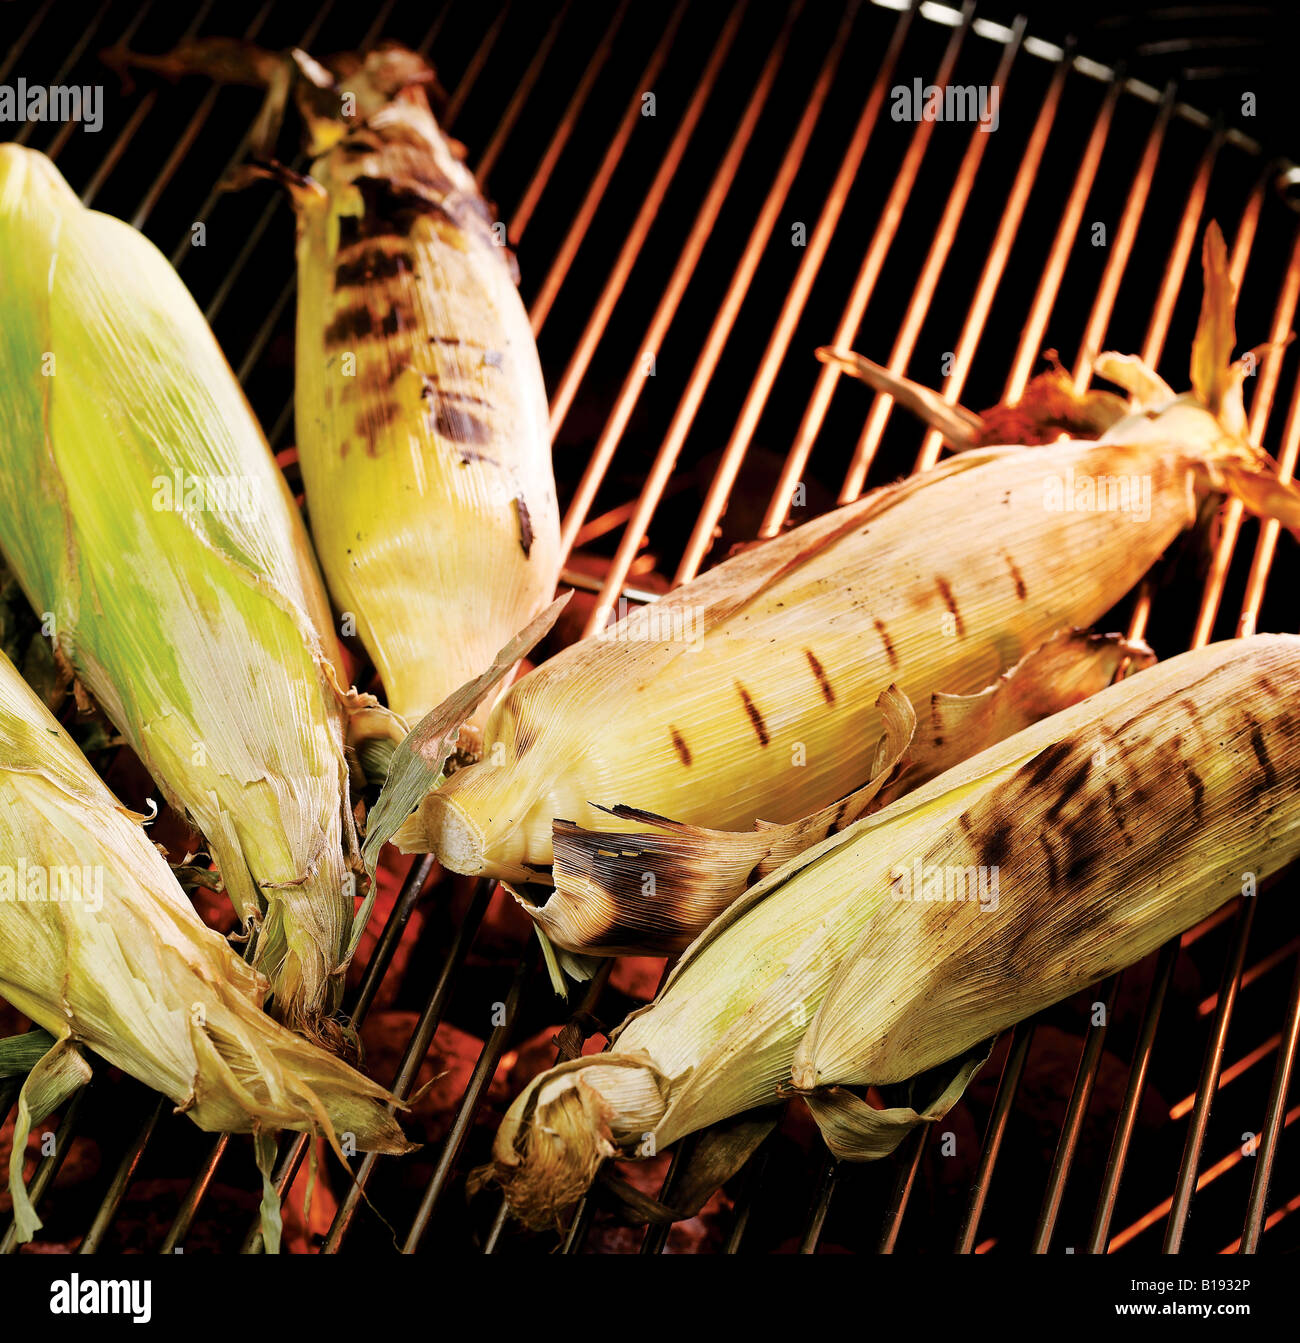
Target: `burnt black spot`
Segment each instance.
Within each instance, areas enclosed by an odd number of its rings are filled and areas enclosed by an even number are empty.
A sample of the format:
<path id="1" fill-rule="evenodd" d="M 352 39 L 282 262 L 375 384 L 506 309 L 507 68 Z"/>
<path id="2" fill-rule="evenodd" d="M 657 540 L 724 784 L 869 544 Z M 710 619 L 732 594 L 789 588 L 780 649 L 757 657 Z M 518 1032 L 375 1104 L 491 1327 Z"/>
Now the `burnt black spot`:
<path id="1" fill-rule="evenodd" d="M 1002 821 L 985 836 L 981 852 L 982 865 L 990 868 L 1000 866 L 1010 850 L 1011 823 Z"/>
<path id="2" fill-rule="evenodd" d="M 460 460 L 462 465 L 467 465 L 475 463 L 483 463 L 498 469 L 502 468 L 498 458 L 488 454 L 482 453 L 470 448 L 463 448 L 460 452 Z"/>
<path id="3" fill-rule="evenodd" d="M 373 437 L 392 422 L 400 413 L 399 408 L 390 402 L 382 401 L 371 401 L 364 404 L 354 419 L 354 431 L 358 437 L 366 441 L 373 454 Z"/>
<path id="4" fill-rule="evenodd" d="M 1185 766 L 1184 772 L 1188 784 L 1192 792 L 1193 802 L 1193 812 L 1198 821 L 1203 817 L 1204 783 L 1191 766 Z"/>
<path id="5" fill-rule="evenodd" d="M 670 733 L 673 745 L 684 766 L 689 767 L 692 763 L 692 755 L 680 732 L 674 727 L 670 725 Z"/>
<path id="6" fill-rule="evenodd" d="M 1026 768 L 1025 781 L 1028 789 L 1035 789 L 1043 783 L 1072 752 L 1072 744 L 1067 741 L 1059 741 L 1045 748 Z"/>
<path id="7" fill-rule="evenodd" d="M 458 223 L 440 199 L 453 193 L 453 185 L 448 178 L 425 173 L 400 183 L 383 177 L 360 176 L 353 180 L 363 199 L 363 214 L 340 217 L 340 246 L 346 246 L 361 240 L 388 236 L 405 237 L 410 234 L 417 220 L 423 217 L 438 216 L 459 227 Z"/>
<path id="8" fill-rule="evenodd" d="M 401 251 L 378 247 L 369 247 L 361 251 L 355 256 L 338 264 L 335 273 L 335 290 L 364 286 L 374 281 L 389 279 L 404 273 L 411 273 L 412 267 L 409 258 Z"/>
<path id="9" fill-rule="evenodd" d="M 1055 890 L 1059 881 L 1059 874 L 1055 855 L 1046 836 L 1040 833 L 1039 842 L 1044 852 L 1047 863 L 1050 889 Z"/>
<path id="10" fill-rule="evenodd" d="M 1016 592 L 1019 599 L 1024 600 L 1027 596 L 1027 589 L 1019 569 L 1010 555 L 1004 553 L 1004 558 L 1014 582 Z"/>
<path id="11" fill-rule="evenodd" d="M 1054 821 L 1066 804 L 1082 785 L 1091 768 L 1092 761 L 1090 756 L 1086 756 L 1059 782 L 1057 795 L 1046 815 L 1046 821 Z"/>
<path id="12" fill-rule="evenodd" d="M 952 589 L 946 579 L 939 577 L 935 582 L 949 612 L 954 618 L 957 633 L 959 637 L 964 637 L 964 623 L 960 614 Z"/>
<path id="13" fill-rule="evenodd" d="M 958 823 L 963 832 L 969 836 L 973 828 L 973 824 L 967 812 L 963 811 L 958 815 Z"/>
<path id="14" fill-rule="evenodd" d="M 1112 781 L 1107 781 L 1107 791 L 1111 808 L 1111 812 L 1127 847 L 1132 847 L 1133 841 L 1127 830 L 1124 819 L 1122 805 L 1120 801 L 1117 785 Z"/>
<path id="15" fill-rule="evenodd" d="M 513 501 L 519 525 L 521 548 L 526 559 L 529 558 L 534 537 L 529 512 L 524 498 L 522 494 L 515 497 Z"/>
<path id="16" fill-rule="evenodd" d="M 334 348 L 359 339 L 363 339 L 373 334 L 373 319 L 369 309 L 364 304 L 340 311 L 324 332 L 324 342 L 327 349 Z"/>
<path id="17" fill-rule="evenodd" d="M 474 411 L 456 402 L 441 397 L 432 417 L 432 426 L 441 437 L 456 443 L 483 446 L 491 442 L 493 438 L 492 431 L 486 422 Z"/>
<path id="18" fill-rule="evenodd" d="M 759 741 L 761 746 L 767 746 L 770 740 L 767 728 L 761 713 L 747 690 L 737 682 L 737 688 L 743 704 Z"/>
<path id="19" fill-rule="evenodd" d="M 1277 775 L 1267 751 L 1260 725 L 1251 719 L 1251 731 L 1250 738 L 1252 747 L 1263 773 L 1264 788 L 1273 789 L 1277 784 Z"/>
<path id="20" fill-rule="evenodd" d="M 884 624 L 879 618 L 874 618 L 874 626 L 881 640 L 891 666 L 896 669 L 898 665 L 897 656 Z"/>
<path id="21" fill-rule="evenodd" d="M 824 698 L 828 704 L 835 704 L 835 693 L 826 675 L 823 667 L 811 649 L 804 648 L 804 652 Z"/>
<path id="22" fill-rule="evenodd" d="M 381 327 L 382 334 L 389 336 L 394 335 L 414 325 L 409 313 L 404 313 L 398 305 L 392 305 L 382 320 Z"/>

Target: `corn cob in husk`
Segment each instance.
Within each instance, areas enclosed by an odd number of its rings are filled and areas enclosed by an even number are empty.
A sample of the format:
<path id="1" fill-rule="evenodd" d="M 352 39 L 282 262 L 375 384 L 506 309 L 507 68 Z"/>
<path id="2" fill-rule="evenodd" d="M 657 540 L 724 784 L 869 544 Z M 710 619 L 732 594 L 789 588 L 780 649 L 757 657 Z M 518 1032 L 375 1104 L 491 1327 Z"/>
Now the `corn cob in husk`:
<path id="1" fill-rule="evenodd" d="M 488 718 L 482 762 L 456 772 L 395 832 L 403 851 L 433 850 L 445 867 L 520 882 L 547 880 L 556 818 L 596 833 L 614 828 L 600 808 L 630 807 L 689 824 L 730 830 L 797 820 L 862 786 L 880 725 L 871 705 L 891 681 L 921 703 L 935 692 L 973 694 L 1064 626 L 1090 626 L 1129 590 L 1196 515 L 1197 494 L 1232 493 L 1252 508 L 1300 525 L 1300 492 L 1269 474 L 1265 455 L 1247 441 L 1239 366 L 1231 366 L 1232 302 L 1222 238 L 1213 228 L 1206 241 L 1207 298 L 1192 360 L 1193 392 L 1178 397 L 1134 361 L 1108 355 L 1099 366 L 1145 399 L 1095 441 L 1064 440 L 1039 448 L 978 448 L 743 553 L 590 639 L 572 646 L 511 687 Z"/>
<path id="2" fill-rule="evenodd" d="M 281 102 L 290 81 L 315 154 L 308 177 L 271 169 L 290 188 L 297 216 L 296 430 L 311 533 L 331 594 L 375 662 L 391 709 L 412 725 L 487 666 L 498 649 L 552 599 L 559 576 L 559 518 L 551 461 L 546 391 L 512 256 L 458 146 L 436 125 L 423 86 L 434 78 L 421 57 L 390 44 L 362 58 L 336 57 L 327 69 L 298 52 L 281 60 L 243 45 L 198 40 L 163 58 L 134 60 L 168 71 L 207 69 L 217 76 L 271 84 Z M 463 740 L 469 750 L 491 703 L 482 705 Z"/>
<path id="3" fill-rule="evenodd" d="M 249 408 L 190 294 L 151 243 L 122 222 L 85 209 L 47 158 L 16 146 L 0 146 L 0 383 L 5 389 L 0 405 L 0 548 L 34 608 L 43 614 L 56 649 L 144 761 L 167 797 L 205 835 L 235 906 L 247 923 L 258 925 L 255 964 L 272 982 L 274 1011 L 295 1026 L 322 1031 L 337 998 L 353 932 L 355 836 L 328 605 L 297 512 Z"/>
<path id="4" fill-rule="evenodd" d="M 711 830 L 669 821 L 623 807 L 613 810 L 615 819 L 640 823 L 644 833 L 589 832 L 558 820 L 554 827 L 554 892 L 542 906 L 519 900 L 555 946 L 587 955 L 678 951 L 749 886 L 831 834 L 844 829 L 972 755 L 1106 687 L 1122 665 L 1148 666 L 1155 656 L 1144 643 L 1068 630 L 1034 651 L 977 696 L 934 694 L 924 722 L 916 724 L 906 700 L 892 700 L 892 712 L 908 715 L 890 724 L 890 702 L 880 706 L 888 730 L 878 746 L 869 782 L 855 792 L 809 816 L 785 825 L 760 824 L 753 832 Z M 889 744 L 906 739 L 905 761 Z"/>
<path id="5" fill-rule="evenodd" d="M 198 918 L 162 856 L 130 813 L 120 806 L 57 722 L 0 654 L 0 996 L 56 1037 L 55 1047 L 33 1070 L 22 1093 L 10 1174 L 20 1235 L 27 1240 L 40 1224 L 21 1184 L 25 1131 L 50 1101 L 89 1076 L 81 1045 L 167 1096 L 203 1130 L 256 1133 L 265 1140 L 282 1128 L 322 1134 L 336 1147 L 399 1153 L 409 1147 L 386 1106 L 387 1092 L 337 1059 L 276 1023 L 260 1009 L 268 983 Z"/>
<path id="6" fill-rule="evenodd" d="M 549 1222 L 587 1186 L 604 1156 L 651 1154 L 693 1131 L 778 1098 L 792 1083 L 801 1088 L 840 1154 L 867 1156 L 887 1151 L 911 1125 L 938 1117 L 979 1061 L 964 1057 L 937 1106 L 874 1112 L 844 1091 L 849 1084 L 898 1082 L 957 1055 L 1014 1021 L 1135 960 L 1212 910 L 1300 855 L 1300 722 L 1291 695 L 1300 673 L 1300 637 L 1259 636 L 1190 652 L 1132 677 L 991 747 L 881 811 L 808 850 L 752 888 L 692 944 L 653 1003 L 624 1022 L 609 1052 L 560 1065 L 534 1080 L 512 1106 L 494 1146 L 495 1173 L 515 1210 L 532 1223 Z M 911 897 L 919 869 L 922 901 Z"/>

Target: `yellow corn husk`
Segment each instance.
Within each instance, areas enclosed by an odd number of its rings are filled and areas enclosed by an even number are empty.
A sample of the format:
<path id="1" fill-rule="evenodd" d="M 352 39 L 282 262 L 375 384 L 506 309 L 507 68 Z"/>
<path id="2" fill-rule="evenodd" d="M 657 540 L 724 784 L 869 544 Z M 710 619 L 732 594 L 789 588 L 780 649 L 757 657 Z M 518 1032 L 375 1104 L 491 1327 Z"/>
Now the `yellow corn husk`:
<path id="1" fill-rule="evenodd" d="M 20 1102 L 20 1118 L 40 1113 L 35 1098 L 70 1071 L 70 1082 L 84 1081 L 88 1071 L 72 1051 L 81 1044 L 169 1098 L 205 1131 L 271 1133 L 283 1129 L 323 1134 L 338 1150 L 348 1134 L 359 1149 L 399 1153 L 409 1147 L 387 1107 L 388 1093 L 346 1064 L 276 1023 L 260 1009 L 268 984 L 195 914 L 162 855 L 97 777 L 74 743 L 0 654 L 0 996 L 57 1038 L 57 1045 L 30 1075 Z M 10 1177 L 21 1236 L 26 1240 L 40 1224 L 22 1187 L 23 1134 L 15 1142 Z"/>
<path id="2" fill-rule="evenodd" d="M 1010 737 L 798 857 L 753 887 L 690 946 L 655 1001 L 622 1024 L 609 1053 L 567 1062 L 535 1079 L 511 1107 L 494 1146 L 495 1173 L 515 1210 L 531 1223 L 549 1222 L 585 1188 L 602 1157 L 658 1152 L 685 1134 L 776 1099 L 791 1081 L 801 1086 L 844 1152 L 848 1128 L 876 1153 L 941 1109 L 875 1112 L 874 1129 L 857 1114 L 844 1121 L 844 1085 L 901 1080 L 950 1058 L 1009 1024 L 1142 956 L 1243 889 L 1243 872 L 1260 881 L 1300 854 L 1300 721 L 1290 701 L 1300 668 L 1300 637 L 1259 636 L 1215 645 L 1164 662 Z M 895 899 L 920 865 L 924 902 Z M 949 1104 L 972 1068 L 966 1061 L 942 1099 Z"/>
<path id="3" fill-rule="evenodd" d="M 935 692 L 974 693 L 1065 625 L 1090 626 L 1127 592 L 1196 516 L 1196 492 L 1230 492 L 1251 508 L 1300 526 L 1300 492 L 1269 474 L 1266 457 L 1245 436 L 1240 367 L 1227 367 L 1232 299 L 1222 238 L 1214 228 L 1206 240 L 1207 299 L 1193 361 L 1194 391 L 1141 406 L 1094 441 L 1065 440 L 1031 450 L 1015 447 L 974 449 L 729 560 L 593 638 L 572 646 L 512 686 L 487 719 L 483 761 L 453 774 L 394 835 L 404 852 L 431 850 L 449 869 L 521 882 L 547 879 L 555 819 L 593 830 L 611 827 L 601 808 L 627 807 L 715 829 L 748 829 L 759 819 L 783 825 L 828 805 L 860 786 L 868 771 L 880 720 L 871 706 L 891 681 L 921 703 Z M 1159 388 L 1136 364 L 1108 355 L 1103 368 L 1130 387 Z"/>
<path id="4" fill-rule="evenodd" d="M 237 911 L 259 925 L 255 964 L 271 980 L 275 1012 L 293 1025 L 326 1033 L 350 950 L 356 845 L 328 607 L 300 520 L 263 436 L 203 317 L 174 271 L 144 237 L 120 221 L 85 209 L 47 158 L 13 145 L 0 148 L 0 383 L 6 391 L 0 403 L 0 548 L 34 608 L 43 613 L 56 647 L 154 775 L 164 793 L 205 835 Z"/>
<path id="5" fill-rule="evenodd" d="M 881 707 L 887 730 L 872 766 L 870 781 L 856 792 L 807 817 L 785 825 L 761 824 L 754 832 L 718 831 L 672 822 L 622 808 L 614 809 L 615 819 L 641 823 L 645 833 L 595 832 L 557 821 L 554 828 L 554 894 L 540 907 L 517 897 L 553 944 L 578 953 L 606 955 L 679 951 L 744 890 L 810 846 L 893 801 L 966 758 L 1107 686 L 1125 661 L 1135 668 L 1150 665 L 1155 656 L 1145 644 L 1066 630 L 1030 654 L 977 696 L 934 694 L 924 723 L 890 721 L 888 707 Z"/>
<path id="6" fill-rule="evenodd" d="M 298 291 L 295 410 L 299 457 L 313 542 L 347 634 L 354 626 L 381 676 L 390 708 L 412 725 L 482 670 L 502 646 L 552 599 L 559 576 L 559 517 L 551 460 L 546 393 L 536 348 L 504 236 L 456 145 L 438 127 L 422 86 L 434 77 L 422 58 L 391 43 L 364 57 L 336 57 L 328 70 L 300 53 L 285 58 L 198 40 L 161 59 L 136 61 L 169 71 L 205 69 L 217 76 L 270 84 L 283 100 L 282 80 L 292 81 L 315 155 L 308 178 L 275 171 L 290 187 L 298 219 Z M 490 701 L 471 720 L 472 731 L 482 726 Z"/>

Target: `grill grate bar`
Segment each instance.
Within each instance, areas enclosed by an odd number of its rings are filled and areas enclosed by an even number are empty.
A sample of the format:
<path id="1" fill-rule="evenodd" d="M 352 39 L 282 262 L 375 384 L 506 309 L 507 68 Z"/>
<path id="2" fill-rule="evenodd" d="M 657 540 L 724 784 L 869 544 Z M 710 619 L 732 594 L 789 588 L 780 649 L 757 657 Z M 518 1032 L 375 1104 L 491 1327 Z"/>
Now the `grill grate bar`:
<path id="1" fill-rule="evenodd" d="M 534 88 L 569 12 L 571 0 L 565 0 L 520 80 L 495 130 L 475 168 L 475 173 L 481 185 L 485 184 L 505 143 Z"/>
<path id="2" fill-rule="evenodd" d="M 1008 1123 L 1035 1030 L 1035 1022 L 1031 1020 L 1016 1025 L 1011 1033 L 1007 1055 L 986 1129 L 980 1159 L 967 1208 L 955 1248 L 957 1253 L 968 1254 L 974 1249 L 980 1219 L 984 1210 L 993 1173 L 1006 1133 Z"/>
<path id="3" fill-rule="evenodd" d="M 889 1206 L 884 1221 L 878 1249 L 881 1254 L 894 1254 L 907 1207 L 910 1201 L 921 1159 L 927 1146 L 932 1125 L 921 1125 L 904 1143 L 901 1148 L 902 1155 L 895 1160 L 899 1168 Z"/>
<path id="4" fill-rule="evenodd" d="M 1107 89 L 1053 240 L 1003 393 L 1003 400 L 1013 404 L 1019 400 L 1029 379 L 1031 369 L 1040 356 L 1048 321 L 1057 299 L 1068 261 L 1078 235 L 1084 211 L 1098 172 L 1124 79 L 1121 67 Z"/>
<path id="5" fill-rule="evenodd" d="M 400 1100 L 405 1100 L 414 1085 L 456 983 L 465 958 L 487 910 L 492 882 L 478 881 L 471 903 L 455 933 L 436 982 L 399 1063 L 398 1072 L 389 1090 Z M 378 1158 L 376 1153 L 367 1153 L 360 1164 L 355 1179 L 340 1204 L 322 1249 L 324 1253 L 335 1253 L 350 1227 Z"/>
<path id="6" fill-rule="evenodd" d="M 621 0 L 595 51 L 588 62 L 541 160 L 514 210 L 508 226 L 508 237 L 517 244 L 522 237 L 569 139 L 598 76 L 606 64 L 612 44 L 625 18 L 630 0 Z"/>
<path id="7" fill-rule="evenodd" d="M 685 14 L 687 0 L 679 0 L 634 90 L 633 94 L 561 246 L 554 257 L 529 312 L 534 337 L 539 335 L 593 220 L 634 129 L 640 120 L 642 91 L 650 88 L 661 71 L 678 28 Z M 559 422 L 552 413 L 552 437 Z M 537 189 L 538 193 L 550 178 L 545 178 Z"/>
<path id="8" fill-rule="evenodd" d="M 521 956 L 504 1007 L 501 1024 L 495 1027 L 478 1060 L 451 1131 L 445 1141 L 436 1170 L 427 1187 L 403 1247 L 403 1253 L 414 1253 L 426 1231 L 437 1204 L 445 1190 L 483 1095 L 494 1074 L 517 1018 L 526 980 L 541 958 Z"/>
<path id="9" fill-rule="evenodd" d="M 1300 1038 L 1300 960 L 1298 958 L 1288 1007 L 1285 1043 L 1280 1050 L 1271 1085 L 1263 1124 L 1256 1151 L 1256 1164 L 1249 1197 L 1245 1224 L 1239 1246 L 1240 1253 L 1255 1253 L 1261 1237 L 1267 1208 L 1268 1191 L 1275 1162 L 1287 1097 Z"/>
<path id="10" fill-rule="evenodd" d="M 995 296 L 1004 274 L 1012 245 L 1017 237 L 1057 114 L 1068 74 L 1072 67 L 1072 56 L 1067 53 L 1055 72 L 1024 153 L 966 318 L 953 353 L 952 367 L 942 386 L 942 396 L 953 404 L 958 403 Z M 939 461 L 943 439 L 938 430 L 928 429 L 915 466 L 917 471 L 928 469 Z"/>
<path id="11" fill-rule="evenodd" d="M 899 328 L 886 365 L 894 374 L 903 375 L 906 371 L 966 210 L 991 136 L 977 121 L 971 128 L 968 144 L 903 319 Z M 838 501 L 849 504 L 860 495 L 894 404 L 894 397 L 884 392 L 874 396 Z M 992 81 L 1000 103 L 1023 38 L 1026 22 L 1022 15 L 1016 19 L 1013 40 L 1007 43 Z"/>
<path id="12" fill-rule="evenodd" d="M 1177 1253 L 1180 1249 L 1192 1196 L 1198 1186 L 1197 1173 L 1209 1119 L 1209 1113 L 1224 1052 L 1228 1030 L 1239 987 L 1247 942 L 1255 911 L 1255 901 L 1249 900 L 1239 904 L 1231 955 L 1225 969 L 1214 1023 L 1197 1092 L 1197 1101 L 1193 1113 L 1179 1170 L 1163 1245 L 1164 1253 Z"/>
<path id="13" fill-rule="evenodd" d="M 1173 1197 L 1167 1197 L 1111 1240 L 1110 1247 L 1112 1252 L 1135 1240 L 1138 1236 L 1158 1223 L 1168 1215 L 1173 1203 Z M 1240 1146 L 1234 1146 L 1226 1155 L 1200 1173 L 1195 1182 L 1195 1189 L 1197 1193 L 1240 1164 L 1245 1158 Z M 1300 1106 L 1287 1113 L 1281 1127 L 1287 1128 L 1300 1117 Z"/>
<path id="14" fill-rule="evenodd" d="M 1180 948 L 1177 940 L 1167 943 L 1157 954 L 1156 966 L 1130 1068 L 1125 1094 L 1117 1120 L 1097 1205 L 1088 1249 L 1090 1253 L 1105 1253 L 1109 1230 L 1138 1114 L 1138 1109 L 1148 1076 L 1156 1031 L 1164 1001 Z"/>
<path id="15" fill-rule="evenodd" d="M 743 461 L 834 234 L 875 126 L 914 12 L 910 4 L 896 22 L 888 47 L 810 238 L 729 440 L 672 583 L 676 586 L 695 576 L 712 543 L 714 530 L 725 508 Z"/>
<path id="16" fill-rule="evenodd" d="M 575 518 L 574 535 L 586 516 L 647 380 L 643 365 L 646 354 L 656 359 L 719 215 L 784 59 L 792 29 L 803 6 L 802 0 L 794 0 L 739 122 L 639 346 L 640 353 L 630 367 L 571 505 L 570 516 Z M 627 526 L 583 632 L 585 637 L 604 627 L 613 608 L 613 596 L 621 589 L 669 480 L 707 385 L 736 319 L 799 163 L 788 154 L 778 179 L 757 220 L 665 438 L 641 490 L 636 509 Z"/>
<path id="17" fill-rule="evenodd" d="M 1120 976 L 1115 975 L 1100 989 L 1097 1001 L 1102 1001 L 1103 1010 L 1101 1022 L 1094 1021 L 1090 1026 L 1069 1101 L 1032 1245 L 1033 1253 L 1044 1254 L 1048 1251 L 1095 1082 L 1110 1019 L 1114 1009 Z"/>
<path id="18" fill-rule="evenodd" d="M 18 36 L 5 58 L 0 63 L 0 83 L 5 81 L 52 7 L 52 0 L 45 0 L 34 10 L 26 26 Z M 57 78 L 52 83 L 63 82 Z"/>
<path id="19" fill-rule="evenodd" d="M 54 85 L 64 84 L 70 72 L 81 58 L 100 26 L 108 10 L 109 0 L 104 1 L 51 80 Z M 55 161 L 78 123 L 67 121 L 59 130 L 45 152 L 51 161 Z M 20 129 L 13 142 L 22 145 L 26 144 L 36 122 L 28 120 Z M 5 66 L 6 70 L 19 53 L 17 48 Z"/>
<path id="20" fill-rule="evenodd" d="M 830 343 L 836 346 L 852 344 L 899 227 L 904 210 L 910 198 L 936 122 L 918 120 L 907 151 L 854 282 L 848 303 Z M 828 364 L 821 367 L 812 396 L 796 434 L 779 481 L 759 531 L 760 538 L 775 535 L 787 518 L 795 486 L 804 471 L 839 378 L 839 368 Z M 954 29 L 932 83 L 942 89 L 949 84 L 973 15 L 973 0 L 965 0 L 960 26 Z"/>
<path id="21" fill-rule="evenodd" d="M 1080 346 L 1074 371 L 1075 392 L 1083 392 L 1091 382 L 1093 362 L 1100 350 L 1141 221 L 1174 104 L 1175 87 L 1172 83 L 1167 86 L 1147 140 L 1142 158 L 1128 195 L 1113 245 L 1109 250 L 1099 289 Z"/>
<path id="22" fill-rule="evenodd" d="M 551 401 L 550 427 L 553 438 L 564 423 L 582 380 L 663 203 L 726 60 L 749 1 L 738 0 L 710 54 L 709 60 L 655 175 L 592 312 L 563 373 Z M 561 534 L 561 555 L 567 556 L 576 533 L 586 515 L 600 481 L 594 470 L 601 453 L 598 447 L 565 515 Z M 630 398 L 626 388 L 620 395 L 620 404 Z"/>

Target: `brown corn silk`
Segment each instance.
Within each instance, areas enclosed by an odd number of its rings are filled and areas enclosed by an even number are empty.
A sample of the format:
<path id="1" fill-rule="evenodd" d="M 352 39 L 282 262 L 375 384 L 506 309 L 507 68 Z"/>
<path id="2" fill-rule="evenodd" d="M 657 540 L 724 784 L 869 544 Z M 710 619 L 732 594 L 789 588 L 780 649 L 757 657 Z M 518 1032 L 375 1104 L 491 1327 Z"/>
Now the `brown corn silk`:
<path id="1" fill-rule="evenodd" d="M 608 1053 L 564 1063 L 533 1080 L 511 1107 L 494 1146 L 494 1171 L 518 1215 L 536 1224 L 553 1221 L 606 1157 L 648 1155 L 697 1130 L 801 1088 L 840 1155 L 874 1156 L 890 1149 L 911 1126 L 941 1116 L 980 1060 L 967 1054 L 955 1065 L 936 1105 L 875 1112 L 846 1087 L 900 1081 L 960 1055 L 1001 1028 L 1132 962 L 1242 891 L 1245 871 L 1261 881 L 1300 853 L 1300 722 L 1292 698 L 1300 666 L 1300 637 L 1267 635 L 1205 647 L 1144 671 L 987 749 L 898 801 L 804 852 L 750 889 L 690 946 L 653 1003 L 627 1018 Z M 903 899 L 902 875 L 917 873 L 942 872 L 941 898 Z M 993 894 L 979 884 L 979 869 L 1000 874 Z M 960 873 L 966 898 L 945 880 Z"/>

